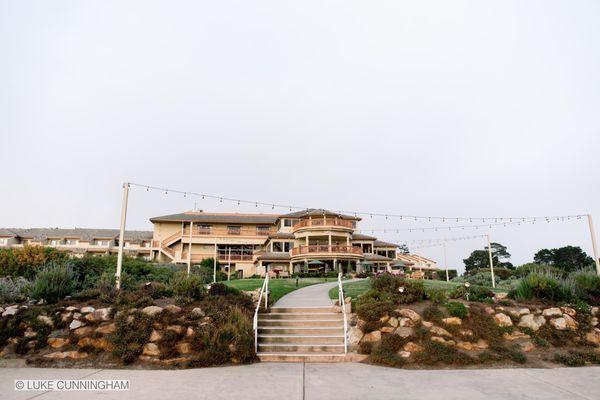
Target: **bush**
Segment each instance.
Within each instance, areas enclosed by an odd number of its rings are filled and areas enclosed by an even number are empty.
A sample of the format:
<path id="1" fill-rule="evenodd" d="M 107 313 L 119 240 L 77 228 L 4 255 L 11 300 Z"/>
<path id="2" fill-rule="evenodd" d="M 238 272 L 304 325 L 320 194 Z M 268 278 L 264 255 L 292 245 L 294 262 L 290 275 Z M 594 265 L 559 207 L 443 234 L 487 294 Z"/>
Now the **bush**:
<path id="1" fill-rule="evenodd" d="M 480 301 L 478 302 L 489 300 L 494 298 L 494 294 L 491 290 L 486 287 L 480 286 L 471 286 L 466 292 L 465 297 L 468 297 L 468 301 Z"/>
<path id="2" fill-rule="evenodd" d="M 425 292 L 428 299 L 434 303 L 440 304 L 446 302 L 447 298 L 446 290 L 441 288 L 431 288 Z"/>
<path id="3" fill-rule="evenodd" d="M 592 351 L 583 352 L 579 351 L 571 350 L 567 353 L 556 353 L 554 356 L 554 361 L 571 367 L 576 367 L 583 366 L 587 363 L 600 364 L 600 355 Z"/>
<path id="4" fill-rule="evenodd" d="M 445 304 L 446 308 L 448 311 L 449 315 L 463 319 L 467 317 L 468 313 L 468 309 L 467 308 L 463 303 L 455 301 L 450 301 Z"/>
<path id="5" fill-rule="evenodd" d="M 573 289 L 567 282 L 548 273 L 533 272 L 520 280 L 517 286 L 509 293 L 510 297 L 516 300 L 529 300 L 536 299 L 551 302 L 569 302 L 573 297 Z"/>
<path id="6" fill-rule="evenodd" d="M 600 305 L 600 276 L 597 275 L 595 269 L 584 269 L 575 272 L 569 275 L 569 279 L 572 283 L 575 297 L 586 303 L 596 306 Z"/>
<path id="7" fill-rule="evenodd" d="M 54 303 L 74 293 L 76 285 L 75 277 L 70 267 L 65 265 L 57 265 L 51 264 L 39 271 L 31 287 L 30 293 L 31 297 L 38 300 L 42 299 L 49 303 Z"/>
<path id="8" fill-rule="evenodd" d="M 137 311 L 132 314 L 123 313 L 116 318 L 116 331 L 108 337 L 113 346 L 112 354 L 121 359 L 124 364 L 129 364 L 135 361 L 142 352 L 144 345 L 148 340 L 152 331 L 152 318 L 139 311 Z"/>
<path id="9" fill-rule="evenodd" d="M 440 323 L 445 316 L 444 312 L 441 310 L 437 304 L 432 304 L 430 305 L 424 309 L 423 314 L 423 319 L 427 321 Z"/>
<path id="10" fill-rule="evenodd" d="M 399 336 L 394 334 L 389 334 L 383 336 L 380 342 L 371 349 L 371 354 L 370 361 L 374 363 L 396 367 L 402 366 L 407 362 L 396 353 L 405 345 L 406 341 Z"/>
<path id="11" fill-rule="evenodd" d="M 189 298 L 195 300 L 201 300 L 205 294 L 204 283 L 201 277 L 194 275 L 187 276 L 187 273 L 181 272 L 176 274 L 171 283 L 171 289 L 174 295 L 177 296 Z"/>
<path id="12" fill-rule="evenodd" d="M 233 295 L 238 296 L 236 295 L 241 295 L 241 292 L 237 289 L 226 285 L 222 283 L 215 283 L 211 285 L 210 284 L 209 295 L 212 296 L 216 296 Z"/>
<path id="13" fill-rule="evenodd" d="M 167 287 L 164 283 L 158 282 L 147 282 L 140 285 L 139 290 L 143 292 L 147 295 L 154 299 L 157 299 L 163 297 L 170 297 L 173 293 L 171 289 Z"/>
<path id="14" fill-rule="evenodd" d="M 32 246 L 26 245 L 20 248 L 0 249 L 0 276 L 9 276 L 16 277 L 21 276 L 30 279 L 34 277 L 38 271 L 44 268 L 44 266 L 50 263 L 64 263 L 68 258 L 67 253 L 53 248 L 38 246 Z"/>
<path id="15" fill-rule="evenodd" d="M 24 300 L 26 297 L 25 293 L 29 290 L 30 282 L 20 276 L 14 279 L 10 277 L 5 277 L 0 279 L 0 303 L 10 303 Z"/>

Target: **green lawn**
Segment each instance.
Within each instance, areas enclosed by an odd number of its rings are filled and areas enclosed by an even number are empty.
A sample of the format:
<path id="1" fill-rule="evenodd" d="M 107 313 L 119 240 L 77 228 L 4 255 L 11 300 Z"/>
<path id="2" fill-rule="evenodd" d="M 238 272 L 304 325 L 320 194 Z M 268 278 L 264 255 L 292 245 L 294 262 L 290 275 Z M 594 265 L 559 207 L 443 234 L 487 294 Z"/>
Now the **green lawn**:
<path id="1" fill-rule="evenodd" d="M 356 298 L 370 289 L 370 282 L 369 278 L 364 280 L 345 283 L 343 285 L 346 295 L 354 299 Z M 432 280 L 422 280 L 426 289 L 433 288 L 451 289 L 462 285 L 461 283 Z M 336 287 L 329 290 L 329 297 L 332 299 L 338 299 L 338 288 Z M 489 288 L 495 292 L 504 292 L 507 290 L 497 288 L 495 289 Z"/>
<path id="2" fill-rule="evenodd" d="M 296 286 L 296 278 L 284 278 L 276 279 L 272 278 L 269 282 L 270 298 L 274 302 L 286 294 L 303 287 L 326 282 L 324 278 L 299 278 L 297 288 Z M 224 281 L 223 283 L 241 290 L 248 291 L 256 290 L 262 286 L 264 279 L 237 279 L 239 280 Z M 336 278 L 328 278 L 327 282 L 331 282 L 336 281 Z"/>

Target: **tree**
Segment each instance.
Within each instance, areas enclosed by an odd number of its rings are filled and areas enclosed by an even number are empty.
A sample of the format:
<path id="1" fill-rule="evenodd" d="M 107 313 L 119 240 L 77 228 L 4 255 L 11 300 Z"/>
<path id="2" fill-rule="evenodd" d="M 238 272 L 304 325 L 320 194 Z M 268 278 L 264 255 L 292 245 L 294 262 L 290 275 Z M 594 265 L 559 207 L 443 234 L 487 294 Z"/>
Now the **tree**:
<path id="1" fill-rule="evenodd" d="M 586 254 L 580 247 L 570 245 L 554 249 L 540 249 L 534 256 L 534 263 L 542 265 L 549 265 L 563 270 L 568 272 L 586 267 L 594 263 L 593 259 Z"/>
<path id="2" fill-rule="evenodd" d="M 465 273 L 468 274 L 482 268 L 490 269 L 489 260 L 488 248 L 487 246 L 482 250 L 474 250 L 469 257 L 463 260 L 465 267 Z M 498 243 L 491 243 L 492 258 L 494 267 L 503 268 L 514 269 L 513 263 L 508 262 L 511 256 L 506 247 Z"/>

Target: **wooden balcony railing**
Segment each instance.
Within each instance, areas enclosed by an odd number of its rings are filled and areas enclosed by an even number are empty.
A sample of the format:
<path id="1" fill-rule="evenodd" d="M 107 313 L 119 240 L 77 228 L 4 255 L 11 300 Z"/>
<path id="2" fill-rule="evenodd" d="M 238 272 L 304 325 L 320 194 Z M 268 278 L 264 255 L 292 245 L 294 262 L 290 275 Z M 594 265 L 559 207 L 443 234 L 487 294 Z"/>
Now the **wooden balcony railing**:
<path id="1" fill-rule="evenodd" d="M 346 220 L 338 218 L 330 218 L 332 217 L 324 218 L 318 218 L 306 219 L 299 221 L 293 225 L 293 229 L 296 230 L 301 228 L 310 227 L 324 226 L 339 227 L 354 229 L 356 225 L 354 221 Z"/>
<path id="2" fill-rule="evenodd" d="M 221 226 L 206 228 L 198 227 L 194 226 L 192 232 L 192 236 L 268 236 L 268 235 L 276 232 L 275 227 L 267 229 L 258 229 L 255 227 L 244 227 L 244 226 L 237 228 L 219 227 Z M 183 237 L 190 235 L 189 227 L 184 229 Z"/>
<path id="3" fill-rule="evenodd" d="M 352 254 L 356 254 L 358 255 L 363 254 L 361 248 L 348 245 L 330 245 L 301 245 L 301 246 L 293 248 L 291 254 L 293 256 L 305 254 L 318 253 L 333 253 Z"/>
<path id="4" fill-rule="evenodd" d="M 216 258 L 220 261 L 225 261 L 229 260 L 234 261 L 252 261 L 253 257 L 253 255 L 249 254 L 231 254 L 229 257 L 229 254 L 225 253 L 218 253 Z"/>

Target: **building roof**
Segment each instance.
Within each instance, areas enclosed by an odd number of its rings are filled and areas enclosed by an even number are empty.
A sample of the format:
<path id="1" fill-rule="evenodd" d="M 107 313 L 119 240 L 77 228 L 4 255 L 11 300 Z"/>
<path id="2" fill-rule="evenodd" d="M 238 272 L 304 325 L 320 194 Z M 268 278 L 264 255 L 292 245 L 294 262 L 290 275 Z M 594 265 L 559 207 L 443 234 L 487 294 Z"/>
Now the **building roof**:
<path id="1" fill-rule="evenodd" d="M 6 236 L 15 237 L 27 239 L 32 239 L 35 241 L 44 241 L 50 238 L 57 238 L 61 239 L 68 238 L 75 238 L 84 241 L 90 241 L 96 239 L 109 239 L 114 240 L 118 238 L 119 234 L 119 229 L 98 229 L 76 228 L 71 229 L 51 228 L 4 228 L 0 230 L 0 236 Z M 153 231 L 125 231 L 125 240 L 135 243 L 138 243 L 144 240 L 151 240 L 153 236 Z"/>
<path id="2" fill-rule="evenodd" d="M 274 225 L 278 219 L 278 215 L 272 214 L 263 214 L 259 213 L 255 214 L 231 213 L 211 213 L 200 211 L 189 211 L 187 212 L 161 216 L 150 218 L 151 222 L 184 222 L 212 223 L 235 224 L 267 224 Z"/>
<path id="3" fill-rule="evenodd" d="M 376 237 L 371 236 L 363 234 L 357 233 L 353 233 L 352 236 L 352 240 L 361 240 L 372 241 L 376 240 Z"/>
<path id="4" fill-rule="evenodd" d="M 432 269 L 438 269 L 436 266 L 436 262 L 432 260 L 415 254 L 405 253 L 399 253 L 396 255 L 396 259 L 400 260 L 407 263 L 408 265 L 421 264 L 430 264 L 432 265 Z"/>
<path id="5" fill-rule="evenodd" d="M 372 261 L 379 262 L 392 262 L 393 260 L 394 259 L 383 256 L 375 254 L 367 253 L 364 254 L 365 261 L 367 261 L 374 262 Z"/>
<path id="6" fill-rule="evenodd" d="M 374 247 L 391 247 L 395 248 L 400 247 L 396 244 L 379 240 L 375 240 L 373 244 Z"/>
<path id="7" fill-rule="evenodd" d="M 269 235 L 269 239 L 294 239 L 295 237 L 293 233 L 283 232 L 277 232 Z"/>
<path id="8" fill-rule="evenodd" d="M 283 252 L 282 253 L 276 252 L 278 253 L 272 252 L 266 252 L 258 255 L 256 259 L 266 261 L 264 260 L 272 261 L 270 260 L 277 261 L 289 261 L 291 258 L 289 253 Z"/>
<path id="9" fill-rule="evenodd" d="M 342 219 L 360 221 L 361 218 L 353 216 L 341 214 L 341 213 L 331 211 L 324 209 L 317 209 L 311 208 L 309 209 L 303 210 L 286 214 L 280 215 L 281 218 L 301 218 L 311 216 L 318 216 L 322 217 L 323 215 L 328 216 L 334 216 Z"/>

